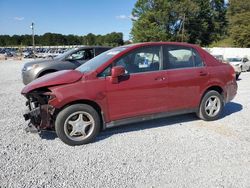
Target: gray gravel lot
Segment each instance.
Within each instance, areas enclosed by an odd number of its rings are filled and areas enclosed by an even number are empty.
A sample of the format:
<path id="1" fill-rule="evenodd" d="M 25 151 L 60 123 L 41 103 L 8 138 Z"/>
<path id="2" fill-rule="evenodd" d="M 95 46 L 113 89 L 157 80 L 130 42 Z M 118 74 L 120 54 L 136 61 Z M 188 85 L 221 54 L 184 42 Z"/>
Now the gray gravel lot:
<path id="1" fill-rule="evenodd" d="M 20 73 L 23 63 L 15 61 L 0 62 L 0 187 L 238 187 L 250 187 L 250 125 L 249 121 L 250 109 L 250 73 L 243 73 L 238 82 L 239 89 L 237 97 L 225 107 L 223 117 L 219 120 L 212 122 L 205 122 L 196 118 L 193 114 L 162 119 L 110 129 L 100 134 L 95 142 L 84 146 L 72 147 L 66 145 L 58 139 L 54 133 L 45 133 L 40 136 L 36 134 L 28 134 L 23 130 L 27 124 L 22 117 L 25 106 L 25 98 L 19 94 L 23 86 Z"/>

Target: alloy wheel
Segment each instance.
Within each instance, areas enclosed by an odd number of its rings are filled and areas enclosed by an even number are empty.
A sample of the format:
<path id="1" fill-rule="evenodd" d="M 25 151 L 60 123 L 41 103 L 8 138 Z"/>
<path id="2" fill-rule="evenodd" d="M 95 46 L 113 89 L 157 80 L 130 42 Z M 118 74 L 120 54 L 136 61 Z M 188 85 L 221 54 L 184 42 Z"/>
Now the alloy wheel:
<path id="1" fill-rule="evenodd" d="M 66 120 L 64 124 L 64 131 L 67 137 L 72 140 L 77 141 L 81 141 L 88 138 L 92 133 L 94 129 L 95 122 L 93 117 L 88 113 L 84 111 L 79 111 L 70 115 Z"/>
<path id="2" fill-rule="evenodd" d="M 216 96 L 212 95 L 214 96 L 211 96 L 206 100 L 205 105 L 205 111 L 208 116 L 213 117 L 217 115 L 220 111 L 221 107 L 221 103 L 220 99 Z"/>

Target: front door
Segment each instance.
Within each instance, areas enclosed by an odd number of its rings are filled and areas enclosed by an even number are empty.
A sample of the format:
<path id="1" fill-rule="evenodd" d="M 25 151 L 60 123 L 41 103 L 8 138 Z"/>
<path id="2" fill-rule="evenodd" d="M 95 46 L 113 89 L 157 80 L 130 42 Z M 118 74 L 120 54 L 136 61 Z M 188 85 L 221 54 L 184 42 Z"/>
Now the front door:
<path id="1" fill-rule="evenodd" d="M 111 83 L 110 77 L 106 77 L 106 84 L 108 103 L 109 114 L 111 121 L 132 117 L 149 114 L 156 113 L 161 111 L 163 106 L 162 101 L 162 97 L 165 97 L 167 94 L 167 78 L 163 77 L 161 67 L 160 65 L 162 61 L 161 56 L 161 46 L 153 46 L 155 47 L 150 47 L 138 49 L 130 53 L 125 55 L 114 63 L 116 65 L 124 66 L 127 74 L 121 77 L 119 83 L 115 84 Z"/>

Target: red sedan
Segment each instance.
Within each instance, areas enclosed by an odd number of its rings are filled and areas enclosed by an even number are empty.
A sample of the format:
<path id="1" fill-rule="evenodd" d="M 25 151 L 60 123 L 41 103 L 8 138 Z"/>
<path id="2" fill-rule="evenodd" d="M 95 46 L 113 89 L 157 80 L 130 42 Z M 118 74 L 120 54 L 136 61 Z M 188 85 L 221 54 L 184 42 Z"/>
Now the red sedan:
<path id="1" fill-rule="evenodd" d="M 235 73 L 233 69 L 230 65 L 221 63 L 203 49 L 195 45 L 183 43 L 158 42 L 156 43 L 143 43 L 117 47 L 103 53 L 84 64 L 75 70 L 70 70 L 53 73 L 37 79 L 29 84 L 22 90 L 22 94 L 28 99 L 27 104 L 29 108 L 29 112 L 24 115 L 25 119 L 30 121 L 29 125 L 33 128 L 40 130 L 45 129 L 54 129 L 61 140 L 67 144 L 72 145 L 79 145 L 91 142 L 97 135 L 99 131 L 109 127 L 157 118 L 186 113 L 195 113 L 202 119 L 208 121 L 218 119 L 222 111 L 224 105 L 235 97 L 237 90 L 237 85 L 235 79 Z"/>

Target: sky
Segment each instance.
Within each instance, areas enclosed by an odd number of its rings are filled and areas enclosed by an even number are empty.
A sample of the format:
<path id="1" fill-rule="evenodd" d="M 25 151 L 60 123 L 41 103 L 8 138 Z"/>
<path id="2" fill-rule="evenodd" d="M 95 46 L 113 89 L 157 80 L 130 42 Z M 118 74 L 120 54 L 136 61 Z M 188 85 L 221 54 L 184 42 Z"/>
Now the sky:
<path id="1" fill-rule="evenodd" d="M 16 35 L 31 34 L 31 30 L 30 26 L 33 21 L 35 24 L 35 34 L 41 35 L 47 32 L 64 34 L 85 35 L 89 33 L 98 34 L 106 34 L 112 32 L 123 32 L 125 41 L 129 39 L 130 33 L 132 27 L 131 14 L 133 8 L 136 0 L 0 0 L 0 35 L 6 34 L 11 35 L 18 34 Z"/>

